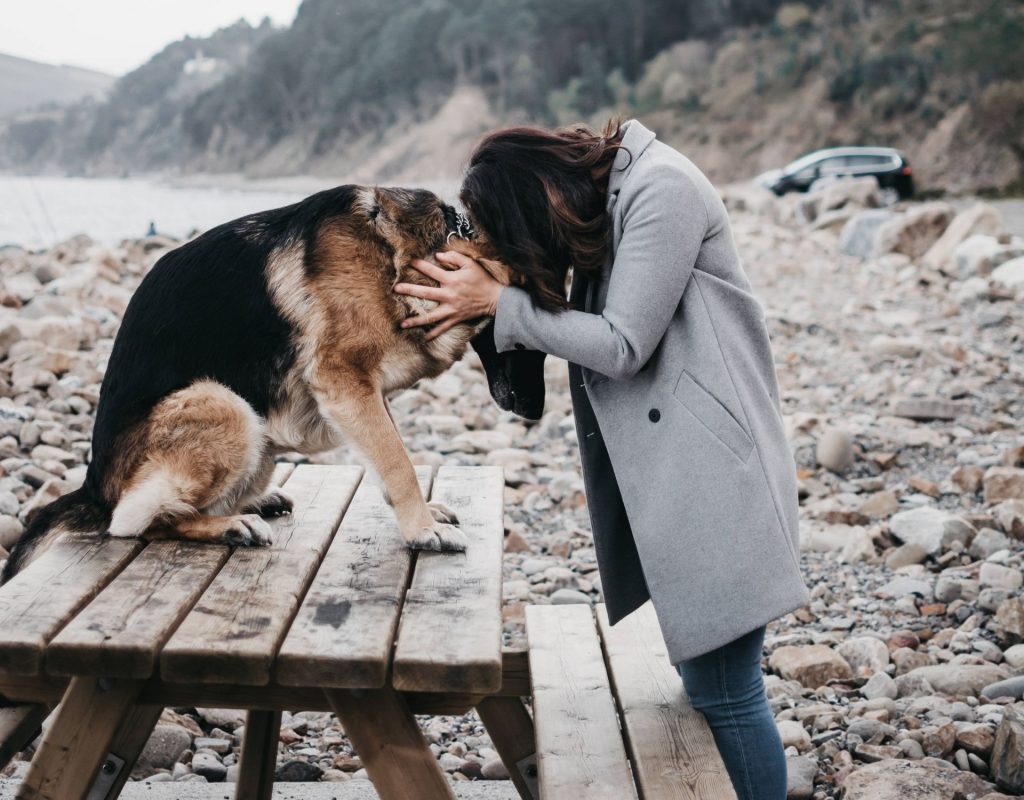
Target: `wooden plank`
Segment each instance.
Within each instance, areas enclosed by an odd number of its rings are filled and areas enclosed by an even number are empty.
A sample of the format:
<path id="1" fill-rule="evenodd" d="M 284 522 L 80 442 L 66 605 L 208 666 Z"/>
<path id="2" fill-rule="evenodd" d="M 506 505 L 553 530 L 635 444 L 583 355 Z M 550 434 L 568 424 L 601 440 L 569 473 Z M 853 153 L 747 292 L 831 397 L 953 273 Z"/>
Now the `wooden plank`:
<path id="1" fill-rule="evenodd" d="M 118 731 L 127 718 L 142 685 L 137 681 L 120 681 L 108 685 L 95 678 L 74 678 L 49 728 L 16 795 L 17 800 L 85 800 Z"/>
<path id="2" fill-rule="evenodd" d="M 502 653 L 502 679 L 501 688 L 496 694 L 501 696 L 518 697 L 528 697 L 532 695 L 532 688 L 529 664 L 529 654 L 528 649 L 503 648 Z"/>
<path id="3" fill-rule="evenodd" d="M 350 466 L 298 466 L 284 486 L 296 502 L 293 514 L 270 521 L 274 529 L 274 543 L 268 548 L 237 548 L 163 649 L 159 668 L 164 680 L 184 682 L 234 683 L 260 685 L 268 683 L 274 658 L 307 589 L 362 476 L 362 468 Z"/>
<path id="4" fill-rule="evenodd" d="M 271 800 L 278 752 L 282 715 L 281 711 L 250 710 L 246 716 L 245 731 L 235 795 L 236 800 Z"/>
<path id="5" fill-rule="evenodd" d="M 671 665 L 653 606 L 649 603 L 612 627 L 609 623 L 605 607 L 598 606 L 598 620 L 611 679 L 621 712 L 625 737 L 641 798 L 673 797 L 682 800 L 735 800 L 736 795 L 704 716 L 690 705 L 679 674 Z"/>
<path id="6" fill-rule="evenodd" d="M 499 467 L 450 467 L 439 468 L 431 498 L 450 507 L 458 516 L 460 527 L 470 541 L 465 553 L 420 552 L 402 614 L 394 660 L 393 686 L 403 691 L 442 691 L 493 693 L 501 687 L 501 568 L 503 549 L 503 474 Z"/>
<path id="7" fill-rule="evenodd" d="M 477 705 L 476 709 L 522 800 L 541 800 L 535 793 L 537 774 L 536 737 L 532 719 L 521 698 L 492 696 L 484 699 Z"/>
<path id="8" fill-rule="evenodd" d="M 295 470 L 296 465 L 288 462 L 280 462 L 275 465 L 269 485 L 274 486 L 282 486 Z"/>
<path id="9" fill-rule="evenodd" d="M 140 539 L 103 539 L 91 534 L 69 534 L 60 538 L 38 558 L 0 589 L 0 672 L 32 676 L 42 671 L 45 646 L 54 635 L 119 572 L 145 545 Z"/>
<path id="10" fill-rule="evenodd" d="M 350 506 L 280 650 L 275 666 L 275 680 L 285 685 L 333 688 L 379 688 L 385 685 L 403 598 L 409 582 L 413 559 L 401 536 L 393 509 L 385 502 L 381 488 L 364 480 Z M 430 467 L 417 467 L 417 477 L 425 497 L 429 495 L 432 473 Z"/>
<path id="11" fill-rule="evenodd" d="M 42 723 L 50 712 L 50 706 L 43 704 L 25 704 L 0 708 L 0 771 L 4 768 L 15 756 L 26 748 L 37 734 Z"/>
<path id="12" fill-rule="evenodd" d="M 534 696 L 534 709 L 541 795 L 545 798 L 571 797 L 580 800 L 622 800 L 637 798 L 591 609 L 582 605 L 562 606 L 527 606 L 526 618 Z"/>
<path id="13" fill-rule="evenodd" d="M 168 541 L 157 541 L 152 543 L 83 611 L 50 643 L 46 653 L 46 670 L 53 675 L 85 675 L 133 678 L 146 678 L 153 674 L 159 651 L 229 557 L 230 550 L 227 546 Z"/>
<path id="14" fill-rule="evenodd" d="M 154 672 L 159 651 L 229 557 L 228 546 L 166 540 L 151 543 L 74 619 L 51 642 L 46 653 L 46 671 L 58 675 L 85 675 L 147 679 Z M 276 465 L 270 485 L 280 485 L 291 475 L 295 465 L 283 463 Z"/>
<path id="15" fill-rule="evenodd" d="M 382 689 L 365 690 L 328 689 L 325 693 L 362 762 L 381 800 L 455 800 L 454 792 L 427 744 L 412 713 L 399 692 L 387 687 Z"/>

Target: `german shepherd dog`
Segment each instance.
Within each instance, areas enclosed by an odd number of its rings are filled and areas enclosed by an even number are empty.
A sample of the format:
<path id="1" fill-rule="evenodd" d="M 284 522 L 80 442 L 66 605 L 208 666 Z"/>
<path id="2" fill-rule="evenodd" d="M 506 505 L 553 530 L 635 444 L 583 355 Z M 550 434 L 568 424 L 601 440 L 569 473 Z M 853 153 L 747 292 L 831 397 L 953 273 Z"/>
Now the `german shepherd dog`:
<path id="1" fill-rule="evenodd" d="M 240 545 L 266 545 L 272 534 L 264 518 L 290 512 L 293 503 L 281 489 L 267 489 L 277 453 L 316 453 L 335 448 L 345 436 L 359 447 L 379 473 L 408 547 L 441 551 L 463 551 L 467 542 L 449 508 L 425 501 L 386 401 L 388 394 L 440 373 L 461 357 L 471 341 L 483 361 L 493 399 L 503 408 L 528 418 L 539 418 L 544 405 L 543 354 L 526 351 L 497 354 L 489 320 L 466 322 L 427 342 L 423 328 L 401 329 L 400 322 L 434 304 L 391 292 L 398 281 L 429 283 L 409 262 L 440 250 L 455 249 L 477 258 L 500 281 L 524 283 L 490 253 L 485 238 L 473 236 L 467 220 L 428 191 L 345 186 L 315 194 L 294 205 L 248 216 L 213 229 L 163 256 L 140 284 L 125 313 L 102 384 L 93 435 L 91 460 L 84 485 L 40 510 L 12 552 L 1 580 L 9 579 L 64 533 L 93 533 L 119 537 L 175 538 Z"/>

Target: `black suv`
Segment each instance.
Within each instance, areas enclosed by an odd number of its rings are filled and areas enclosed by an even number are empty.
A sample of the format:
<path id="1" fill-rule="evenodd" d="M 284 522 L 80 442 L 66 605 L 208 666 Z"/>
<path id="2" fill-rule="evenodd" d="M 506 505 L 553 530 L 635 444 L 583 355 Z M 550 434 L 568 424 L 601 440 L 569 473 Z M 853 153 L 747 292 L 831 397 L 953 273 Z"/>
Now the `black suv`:
<path id="1" fill-rule="evenodd" d="M 829 181 L 848 176 L 860 177 L 875 176 L 887 200 L 891 202 L 912 197 L 914 190 L 912 170 L 905 156 L 895 149 L 878 147 L 843 147 L 820 150 L 801 157 L 784 168 L 767 172 L 757 178 L 757 182 L 780 196 L 792 191 L 807 192 L 816 181 Z"/>

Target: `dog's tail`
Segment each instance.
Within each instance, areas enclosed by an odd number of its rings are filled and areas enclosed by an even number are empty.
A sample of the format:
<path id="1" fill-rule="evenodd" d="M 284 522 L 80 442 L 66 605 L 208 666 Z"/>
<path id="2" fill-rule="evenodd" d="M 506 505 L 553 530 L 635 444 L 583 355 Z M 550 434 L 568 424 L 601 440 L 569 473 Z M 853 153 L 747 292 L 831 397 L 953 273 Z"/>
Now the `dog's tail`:
<path id="1" fill-rule="evenodd" d="M 99 534 L 106 530 L 110 521 L 111 511 L 105 503 L 94 496 L 85 486 L 60 497 L 37 512 L 31 519 L 28 526 L 14 546 L 0 577 L 0 587 L 11 579 L 32 560 L 33 554 L 47 546 L 49 541 L 63 533 L 74 532 Z"/>

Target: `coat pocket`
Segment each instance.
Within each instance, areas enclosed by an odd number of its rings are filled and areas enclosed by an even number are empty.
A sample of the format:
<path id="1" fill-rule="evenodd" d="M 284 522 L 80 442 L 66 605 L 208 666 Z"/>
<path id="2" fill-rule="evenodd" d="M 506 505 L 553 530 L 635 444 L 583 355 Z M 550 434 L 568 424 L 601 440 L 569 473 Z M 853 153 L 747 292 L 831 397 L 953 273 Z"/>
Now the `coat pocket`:
<path id="1" fill-rule="evenodd" d="M 753 440 L 744 427 L 724 405 L 721 401 L 706 389 L 684 369 L 681 373 L 674 390 L 674 397 L 744 463 L 748 460 L 754 445 Z"/>

